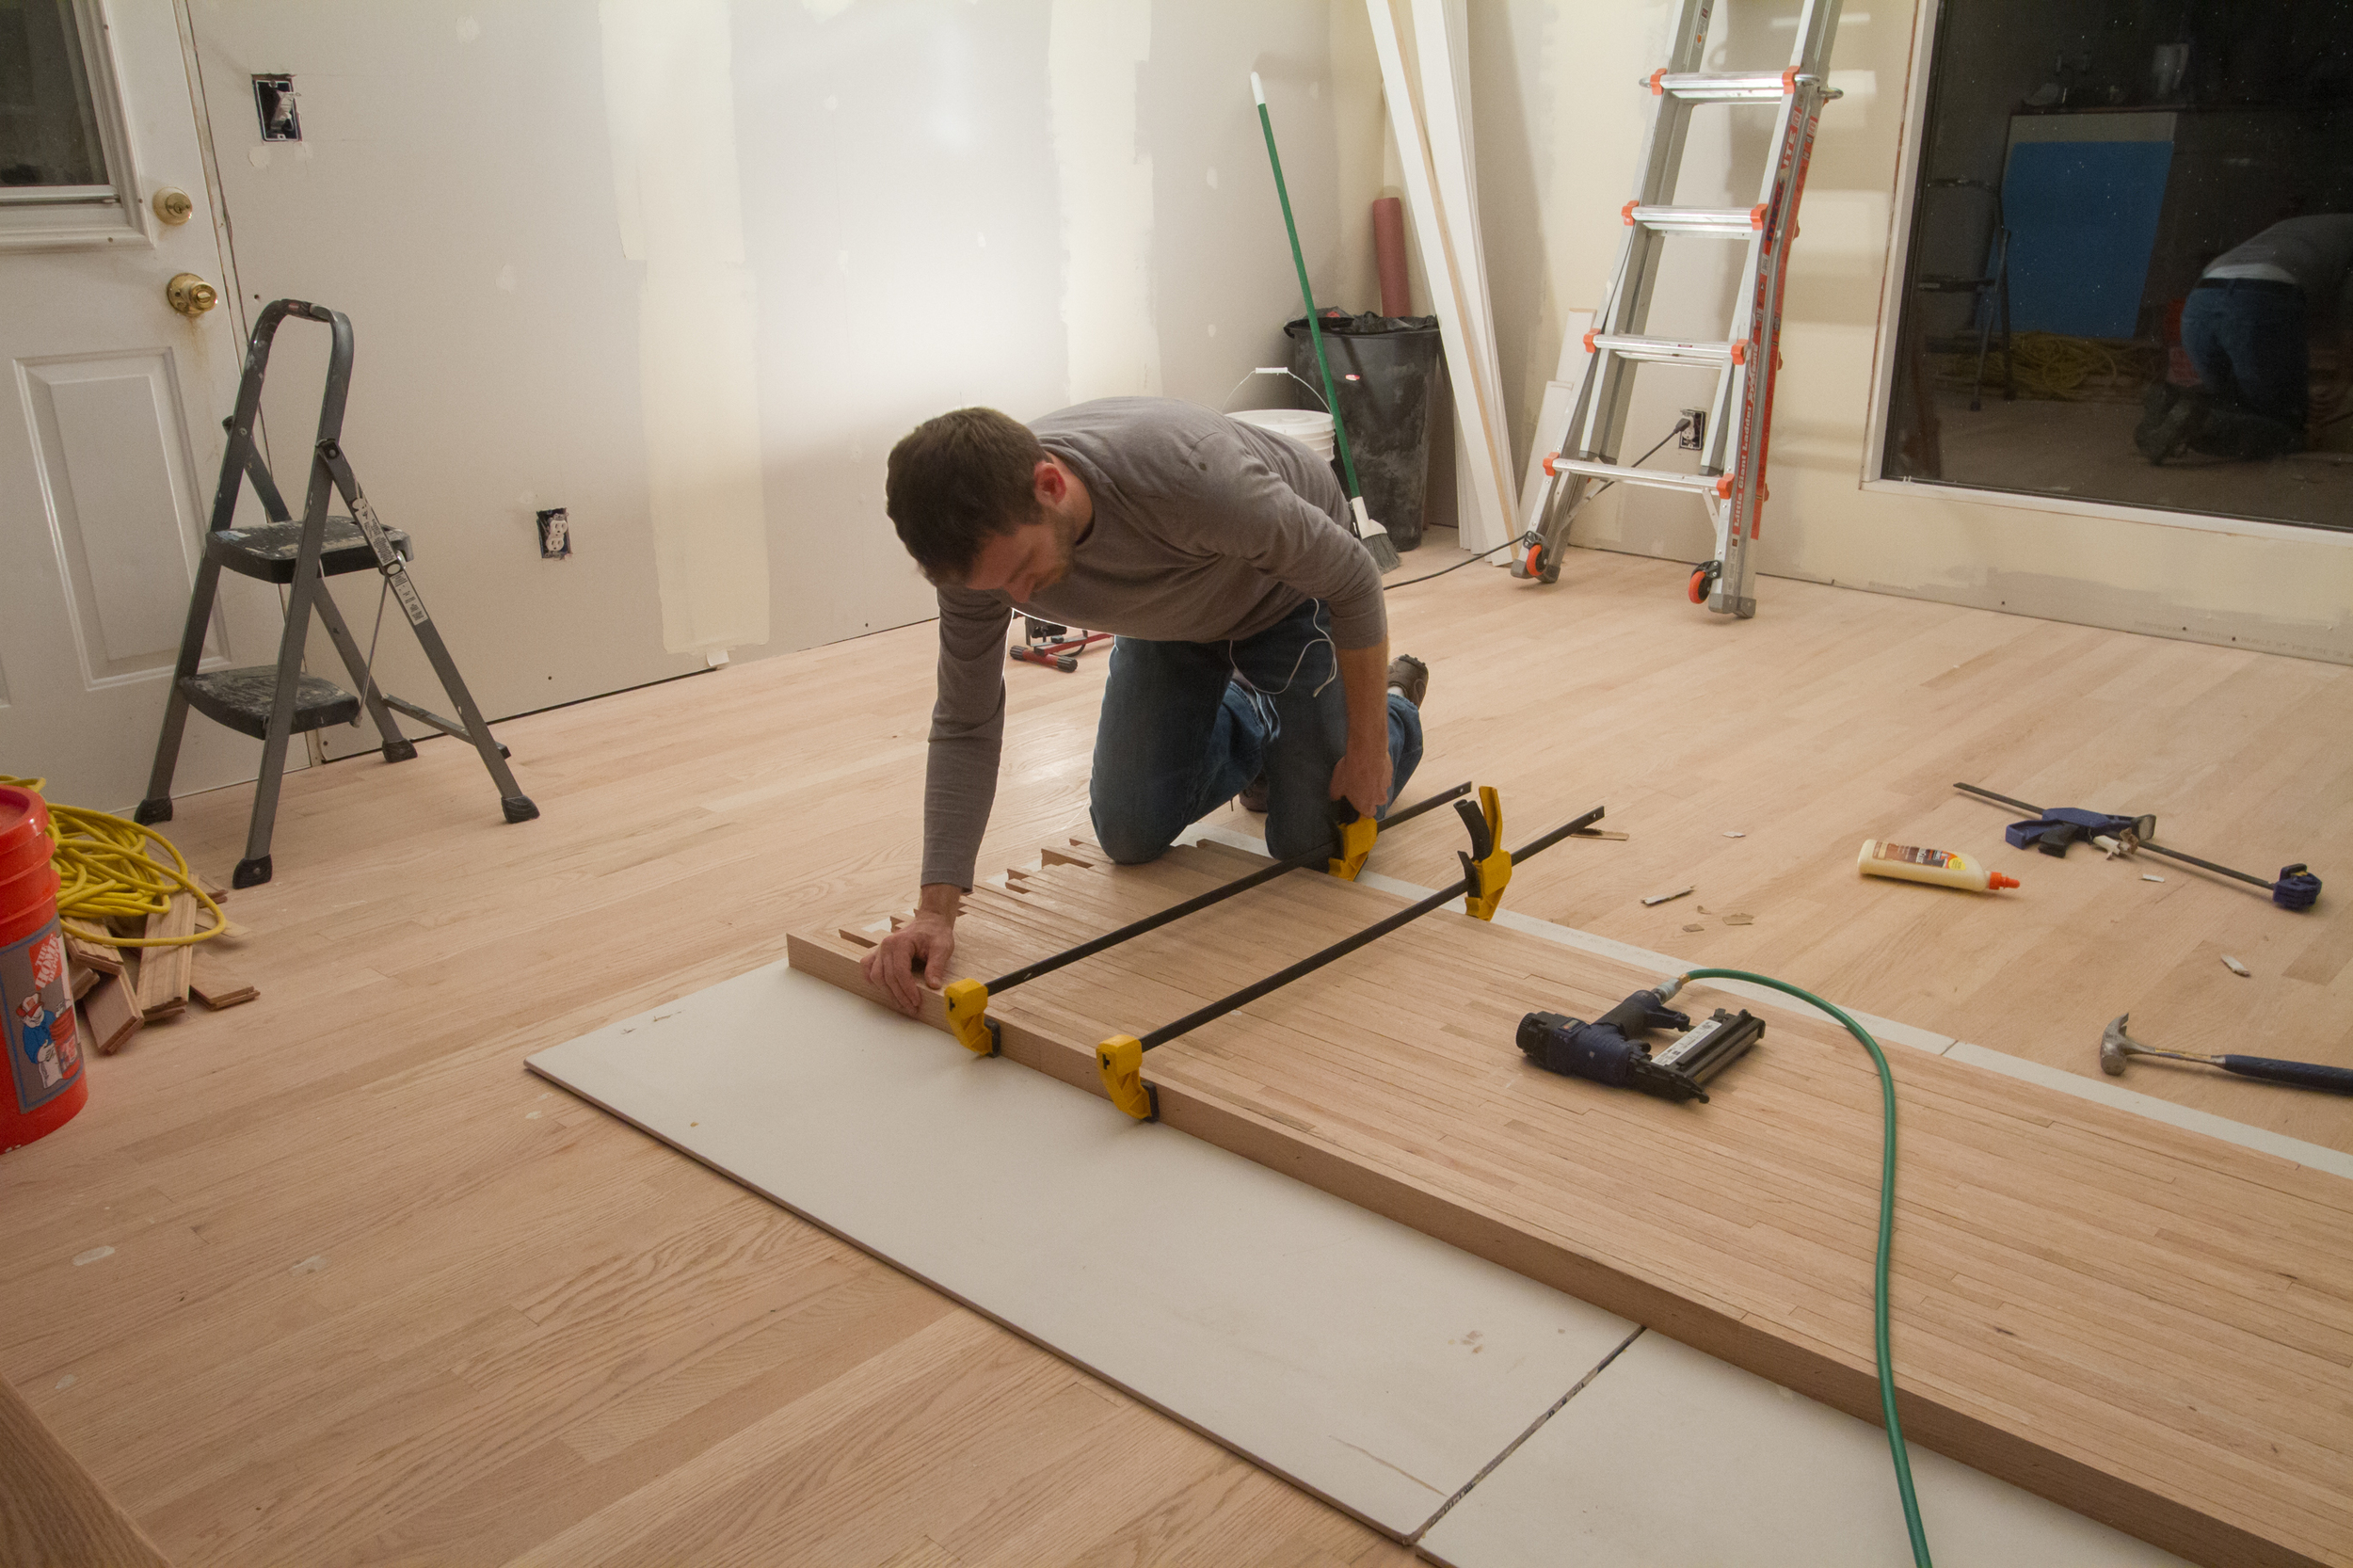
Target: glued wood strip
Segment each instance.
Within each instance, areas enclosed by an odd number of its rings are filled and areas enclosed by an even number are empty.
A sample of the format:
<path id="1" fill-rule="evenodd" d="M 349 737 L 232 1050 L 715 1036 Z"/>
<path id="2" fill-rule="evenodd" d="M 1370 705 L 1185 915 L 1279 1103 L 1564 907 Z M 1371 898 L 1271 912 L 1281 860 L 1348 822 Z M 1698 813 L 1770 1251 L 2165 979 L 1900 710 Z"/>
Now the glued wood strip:
<path id="1" fill-rule="evenodd" d="M 1444 910 L 1145 1057 L 1166 1122 L 1868 1420 L 1879 1407 L 1870 1323 L 1880 1135 L 1878 1080 L 1861 1048 L 1830 1021 L 1750 1003 L 1769 1023 L 1759 1047 L 1711 1083 L 1712 1102 L 1681 1106 L 1535 1071 L 1513 1045 L 1519 1016 L 1536 1008 L 1591 1017 L 1656 978 L 1630 966 Z M 1892 1050 L 1901 1118 L 1893 1301 L 1899 1400 L 1910 1439 L 2196 1560 L 2353 1564 L 2353 1182 L 1925 1051 Z M 1376 888 L 1302 872 L 991 1000 L 1007 1057 L 1099 1094 L 1092 1047 L 1109 1034 L 1144 1032 L 1385 916 L 1405 901 Z M 982 975 L 1012 968 L 1230 878 L 1230 855 L 1180 849 L 1149 867 L 1113 867 L 1082 842 L 1023 876 L 1020 894 L 976 891 L 957 927 L 959 971 Z M 818 925 L 790 937 L 793 967 L 864 994 L 854 945 Z M 1738 1000 L 1694 984 L 1676 1002 L 1696 1018 Z"/>

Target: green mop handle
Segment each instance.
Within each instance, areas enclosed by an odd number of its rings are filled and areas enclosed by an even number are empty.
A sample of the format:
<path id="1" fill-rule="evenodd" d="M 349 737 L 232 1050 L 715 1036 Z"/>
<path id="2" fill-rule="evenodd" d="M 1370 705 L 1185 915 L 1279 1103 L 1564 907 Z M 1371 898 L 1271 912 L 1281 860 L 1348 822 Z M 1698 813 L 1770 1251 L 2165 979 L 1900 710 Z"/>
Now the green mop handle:
<path id="1" fill-rule="evenodd" d="M 1350 501 L 1357 501 L 1361 495 L 1345 425 L 1340 411 L 1319 326 L 1316 307 L 1288 195 L 1260 77 L 1255 71 L 1250 77 L 1305 304 L 1310 335 L 1329 410 L 1334 420 L 1336 440 Z"/>

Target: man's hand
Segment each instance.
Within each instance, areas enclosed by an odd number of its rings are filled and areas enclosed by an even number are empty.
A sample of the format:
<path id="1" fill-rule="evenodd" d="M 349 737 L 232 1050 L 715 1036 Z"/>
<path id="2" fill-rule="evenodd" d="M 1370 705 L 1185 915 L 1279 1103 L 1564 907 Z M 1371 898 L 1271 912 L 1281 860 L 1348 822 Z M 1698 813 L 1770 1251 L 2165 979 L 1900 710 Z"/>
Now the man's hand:
<path id="1" fill-rule="evenodd" d="M 908 922 L 881 941 L 861 961 L 861 970 L 868 983 L 884 990 L 894 1006 L 911 1017 L 918 1015 L 925 985 L 936 991 L 945 985 L 954 947 L 953 924 L 960 909 L 961 889 L 951 884 L 933 884 L 922 887 L 917 911 Z"/>

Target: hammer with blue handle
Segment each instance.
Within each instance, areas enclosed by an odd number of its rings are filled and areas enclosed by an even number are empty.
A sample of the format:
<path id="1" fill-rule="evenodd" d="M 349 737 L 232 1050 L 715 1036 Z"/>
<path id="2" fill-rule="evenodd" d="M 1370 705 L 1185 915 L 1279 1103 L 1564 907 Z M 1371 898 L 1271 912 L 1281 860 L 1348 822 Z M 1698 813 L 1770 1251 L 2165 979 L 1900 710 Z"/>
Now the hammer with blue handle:
<path id="1" fill-rule="evenodd" d="M 2353 1095 L 2353 1069 L 2322 1064 L 2232 1054 L 2214 1055 L 2175 1051 L 2148 1047 L 2132 1039 L 2124 1031 L 2129 1015 L 2121 1015 L 2105 1028 L 2100 1050 L 2101 1068 L 2109 1076 L 2121 1076 L 2132 1056 L 2150 1056 L 2213 1065 L 2236 1075 L 2340 1094 Z"/>

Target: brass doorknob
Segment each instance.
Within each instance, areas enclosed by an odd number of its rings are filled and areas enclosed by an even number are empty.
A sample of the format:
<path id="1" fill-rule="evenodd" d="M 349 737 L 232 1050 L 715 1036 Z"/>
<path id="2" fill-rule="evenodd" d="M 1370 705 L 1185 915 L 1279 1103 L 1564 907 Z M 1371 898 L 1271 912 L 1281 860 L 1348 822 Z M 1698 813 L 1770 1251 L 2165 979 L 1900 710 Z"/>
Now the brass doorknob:
<path id="1" fill-rule="evenodd" d="M 218 300 L 215 287 L 195 274 L 184 272 L 173 277 L 167 285 L 167 298 L 173 309 L 192 318 L 213 308 Z"/>

